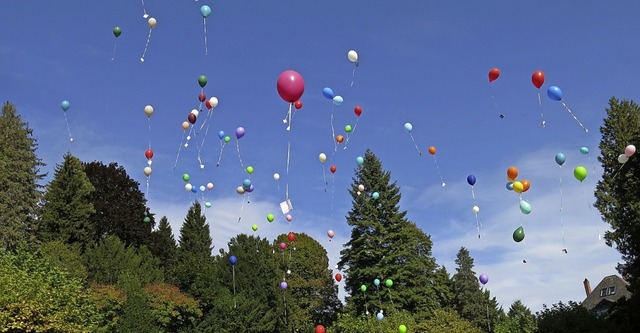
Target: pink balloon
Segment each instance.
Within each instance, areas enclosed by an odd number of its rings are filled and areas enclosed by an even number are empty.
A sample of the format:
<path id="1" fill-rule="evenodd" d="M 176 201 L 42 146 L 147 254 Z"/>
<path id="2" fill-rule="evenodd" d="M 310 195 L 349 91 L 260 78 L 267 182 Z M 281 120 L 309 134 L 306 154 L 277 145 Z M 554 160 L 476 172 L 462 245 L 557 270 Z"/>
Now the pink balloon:
<path id="1" fill-rule="evenodd" d="M 304 91 L 304 81 L 301 75 L 295 71 L 291 70 L 287 70 L 282 73 L 279 77 L 277 81 L 277 90 L 281 98 L 285 101 L 289 103 L 293 103 L 299 100 L 302 95 Z"/>
<path id="2" fill-rule="evenodd" d="M 286 248 L 286 244 L 283 242 L 282 241 L 279 245 L 279 246 L 281 250 L 285 250 Z"/>
<path id="3" fill-rule="evenodd" d="M 292 215 L 288 214 L 286 216 L 286 220 L 289 222 L 291 222 L 293 218 Z"/>
<path id="4" fill-rule="evenodd" d="M 636 147 L 633 145 L 628 145 L 625 149 L 624 155 L 627 155 L 625 156 L 630 157 L 635 154 L 636 151 Z"/>
<path id="5" fill-rule="evenodd" d="M 329 238 L 333 238 L 334 236 L 334 231 L 332 230 L 328 230 L 327 234 Z"/>

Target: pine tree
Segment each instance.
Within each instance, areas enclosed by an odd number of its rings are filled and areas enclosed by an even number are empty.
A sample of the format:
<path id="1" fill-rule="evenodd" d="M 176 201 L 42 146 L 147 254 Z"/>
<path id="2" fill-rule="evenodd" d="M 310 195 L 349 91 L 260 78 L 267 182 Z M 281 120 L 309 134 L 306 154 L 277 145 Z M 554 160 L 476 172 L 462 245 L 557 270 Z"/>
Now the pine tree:
<path id="1" fill-rule="evenodd" d="M 536 319 L 529 308 L 524 305 L 520 300 L 516 300 L 510 307 L 506 318 L 497 324 L 494 331 L 497 333 L 530 333 L 535 332 L 537 328 Z"/>
<path id="2" fill-rule="evenodd" d="M 152 232 L 152 241 L 149 247 L 149 249 L 153 255 L 159 259 L 164 270 L 166 277 L 169 277 L 175 265 L 177 251 L 177 247 L 175 239 L 173 235 L 171 227 L 166 216 L 163 216 L 159 222 L 158 229 Z"/>
<path id="3" fill-rule="evenodd" d="M 359 313 L 365 313 L 369 311 L 402 309 L 410 312 L 419 317 L 424 317 L 439 306 L 432 284 L 437 266 L 431 252 L 432 244 L 430 238 L 412 222 L 405 218 L 406 211 L 400 211 L 398 206 L 401 196 L 400 191 L 395 182 L 391 182 L 390 172 L 383 170 L 381 162 L 369 149 L 365 154 L 363 167 L 357 169 L 350 191 L 353 206 L 347 217 L 347 223 L 352 227 L 351 238 L 341 252 L 341 258 L 338 265 L 346 274 L 347 306 Z M 359 189 L 359 185 L 364 186 L 364 193 Z M 361 291 L 361 286 L 365 286 L 366 292 Z M 373 284 L 376 280 L 381 282 L 377 285 Z M 387 279 L 391 287 L 386 287 Z"/>
<path id="4" fill-rule="evenodd" d="M 180 230 L 179 243 L 179 247 L 181 252 L 199 256 L 207 257 L 211 256 L 212 242 L 209 225 L 206 222 L 206 218 L 202 213 L 200 202 L 196 201 L 190 208 Z"/>
<path id="5" fill-rule="evenodd" d="M 92 244 L 94 239 L 94 226 L 89 222 L 89 218 L 95 211 L 89 197 L 94 188 L 84 171 L 84 166 L 78 158 L 68 153 L 64 155 L 64 162 L 56 167 L 54 178 L 48 186 L 44 196 L 41 220 L 39 224 L 39 238 L 44 241 L 51 241 L 58 240 L 68 244 L 78 244 L 83 248 Z"/>
<path id="6" fill-rule="evenodd" d="M 41 187 L 38 183 L 45 176 L 39 172 L 39 168 L 45 165 L 36 155 L 37 143 L 32 136 L 32 131 L 17 112 L 14 106 L 8 102 L 3 105 L 0 120 L 0 128 L 3 132 L 0 136 L 0 247 L 9 250 L 15 250 L 20 243 L 34 241 L 35 225 L 38 204 L 41 198 Z"/>

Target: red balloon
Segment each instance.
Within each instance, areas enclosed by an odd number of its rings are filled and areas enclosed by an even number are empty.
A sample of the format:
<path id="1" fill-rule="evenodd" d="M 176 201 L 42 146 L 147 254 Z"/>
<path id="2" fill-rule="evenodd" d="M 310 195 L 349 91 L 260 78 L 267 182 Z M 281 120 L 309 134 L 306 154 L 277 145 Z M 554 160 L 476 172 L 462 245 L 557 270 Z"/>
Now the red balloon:
<path id="1" fill-rule="evenodd" d="M 340 135 L 337 135 L 336 138 L 336 142 L 338 143 L 342 143 L 344 140 L 344 136 Z"/>
<path id="2" fill-rule="evenodd" d="M 301 75 L 295 71 L 291 70 L 287 70 L 282 73 L 279 77 L 277 81 L 277 90 L 281 98 L 285 101 L 289 103 L 293 103 L 299 100 L 302 95 L 304 91 L 304 81 Z"/>
<path id="3" fill-rule="evenodd" d="M 290 232 L 287 237 L 289 238 L 287 239 L 291 242 L 294 242 L 296 238 L 295 234 L 292 232 Z"/>
<path id="4" fill-rule="evenodd" d="M 361 114 L 362 112 L 362 108 L 361 106 L 358 106 L 354 107 L 354 112 L 358 118 Z"/>
<path id="5" fill-rule="evenodd" d="M 195 124 L 195 123 L 197 119 L 196 115 L 192 113 L 189 114 L 187 120 L 188 118 L 189 123 L 194 124 Z"/>
<path id="6" fill-rule="evenodd" d="M 545 76 L 543 72 L 538 70 L 534 72 L 531 79 L 534 86 L 539 89 L 543 84 L 545 80 Z"/>
<path id="7" fill-rule="evenodd" d="M 337 169 L 335 165 L 332 165 L 330 168 L 331 173 L 335 173 Z"/>
<path id="8" fill-rule="evenodd" d="M 198 96 L 198 98 L 200 102 L 204 102 L 206 98 L 206 95 L 204 93 L 200 93 Z"/>
<path id="9" fill-rule="evenodd" d="M 493 68 L 489 71 L 488 75 L 489 79 L 489 82 L 492 82 L 497 79 L 500 75 L 500 70 L 497 68 Z"/>
<path id="10" fill-rule="evenodd" d="M 338 274 L 335 274 L 335 278 L 337 282 L 340 282 L 342 279 L 342 275 L 340 273 L 336 273 Z"/>
<path id="11" fill-rule="evenodd" d="M 315 333 L 325 333 L 325 328 L 321 325 L 317 325 L 315 329 Z"/>
<path id="12" fill-rule="evenodd" d="M 303 105 L 303 103 L 302 102 L 298 100 L 298 101 L 295 102 L 294 105 L 296 109 L 301 109 Z"/>
<path id="13" fill-rule="evenodd" d="M 149 148 L 145 152 L 145 157 L 149 160 L 151 160 L 152 159 L 154 155 L 153 150 Z"/>
<path id="14" fill-rule="evenodd" d="M 205 106 L 208 107 L 206 108 L 210 110 L 212 107 L 208 99 L 205 103 Z"/>

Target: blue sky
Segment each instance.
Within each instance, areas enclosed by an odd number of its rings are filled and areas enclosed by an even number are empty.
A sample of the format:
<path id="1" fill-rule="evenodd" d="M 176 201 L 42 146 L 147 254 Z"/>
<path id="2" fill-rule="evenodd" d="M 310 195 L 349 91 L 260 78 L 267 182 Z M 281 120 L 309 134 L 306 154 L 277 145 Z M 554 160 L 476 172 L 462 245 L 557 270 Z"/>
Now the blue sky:
<path id="1" fill-rule="evenodd" d="M 259 225 L 256 234 L 271 239 L 283 231 L 307 232 L 327 247 L 332 267 L 337 262 L 341 245 L 351 235 L 344 218 L 352 204 L 347 191 L 358 157 L 370 147 L 402 189 L 401 209 L 409 211 L 407 216 L 432 237 L 435 258 L 453 273 L 456 251 L 462 246 L 469 248 L 476 264 L 475 272 L 489 275 L 488 287 L 506 309 L 517 298 L 536 311 L 544 304 L 585 299 L 582 280 L 587 277 L 593 285 L 614 271 L 620 255 L 597 238 L 606 228 L 593 204 L 593 190 L 602 171 L 597 161 L 600 128 L 609 97 L 638 99 L 639 45 L 628 39 L 640 28 L 636 17 L 640 4 L 632 1 L 563 3 L 555 1 L 517 2 L 367 1 L 144 1 L 144 10 L 158 21 L 152 32 L 144 63 L 139 62 L 149 33 L 141 1 L 2 2 L 0 9 L 4 29 L 0 29 L 0 89 L 2 100 L 13 102 L 33 130 L 49 175 L 67 150 L 85 161 L 119 162 L 146 192 L 145 153 L 150 141 L 154 154 L 148 200 L 154 214 L 168 216 L 176 234 L 195 195 L 185 191 L 182 175 L 188 172 L 195 187 L 212 182 L 216 187 L 203 195 L 214 205 L 206 213 L 216 248 L 224 248 L 230 237 Z M 206 136 L 200 131 L 174 164 L 184 133 L 180 125 L 198 102 L 200 74 L 208 77 L 205 94 L 219 99 Z M 304 107 L 296 113 L 289 133 L 282 121 L 289 107 L 276 92 L 276 78 L 287 69 L 297 70 L 305 79 Z M 343 127 L 356 121 L 354 105 L 364 108 L 346 150 L 342 145 L 325 165 L 328 184 L 326 191 L 318 153 L 334 154 L 330 119 L 333 107 L 335 134 L 344 134 Z M 505 189 L 507 167 L 515 165 L 532 186 L 523 196 L 534 208 L 528 216 L 519 212 L 517 195 Z M 247 199 L 234 191 L 248 175 L 241 167 L 233 131 L 241 125 L 247 133 L 238 143 L 242 162 L 255 168 L 251 178 L 256 190 Z M 590 132 L 585 133 L 560 103 L 549 99 L 545 93 L 552 84 L 563 89 L 564 101 Z M 483 228 L 478 240 L 470 186 L 465 182 L 468 174 L 476 175 L 475 195 Z M 287 183 L 294 208 L 290 224 L 278 210 Z M 199 8 L 206 3 L 213 11 L 206 21 L 208 52 L 205 56 L 203 21 Z M 345 102 L 335 107 L 322 94 L 323 87 L 331 87 Z M 219 167 L 215 166 L 220 151 L 219 130 L 231 135 Z M 513 242 L 511 233 L 522 223 L 526 228 L 526 244 Z M 539 91 L 531 84 L 531 74 L 542 69 L 547 79 Z M 582 184 L 573 178 L 572 169 L 583 164 L 590 172 Z M 351 88 L 353 65 L 346 57 L 350 49 L 357 50 L 360 59 Z M 74 142 L 70 142 L 60 103 L 65 99 L 72 105 L 66 113 Z M 407 121 L 413 125 L 412 135 L 423 153 L 420 157 L 403 126 Z M 142 108 L 149 103 L 154 107 L 150 130 Z M 500 68 L 501 77 L 489 84 L 487 74 L 492 67 Z M 195 142 L 206 138 L 201 150 L 204 168 L 199 167 Z M 553 160 L 558 151 L 568 156 L 562 170 Z M 430 145 L 437 147 L 437 163 L 426 151 Z M 291 142 L 290 169 L 286 176 L 287 146 Z M 111 32 L 116 25 L 123 29 L 117 40 Z M 277 215 L 273 223 L 266 222 L 268 212 Z M 330 228 L 336 232 L 331 242 L 325 234 Z M 583 145 L 591 150 L 587 156 L 578 151 Z M 334 176 L 328 171 L 331 163 L 338 168 Z M 568 253 L 562 253 L 562 231 Z M 277 183 L 272 177 L 276 171 L 282 176 Z M 442 188 L 437 168 L 447 185 Z M 540 126 L 542 110 L 547 127 Z M 204 111 L 195 126 L 201 128 Z"/>

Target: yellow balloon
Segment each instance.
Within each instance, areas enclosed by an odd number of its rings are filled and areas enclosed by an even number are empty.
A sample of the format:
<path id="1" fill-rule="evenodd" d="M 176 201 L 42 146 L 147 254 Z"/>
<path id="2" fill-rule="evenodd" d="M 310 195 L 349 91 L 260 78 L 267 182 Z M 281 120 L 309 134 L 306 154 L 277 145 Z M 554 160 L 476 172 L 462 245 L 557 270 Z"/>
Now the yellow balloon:
<path id="1" fill-rule="evenodd" d="M 523 192 L 524 190 L 524 185 L 523 183 L 519 181 L 515 181 L 514 183 L 513 181 L 513 191 L 519 194 Z"/>

